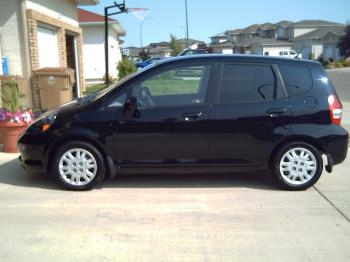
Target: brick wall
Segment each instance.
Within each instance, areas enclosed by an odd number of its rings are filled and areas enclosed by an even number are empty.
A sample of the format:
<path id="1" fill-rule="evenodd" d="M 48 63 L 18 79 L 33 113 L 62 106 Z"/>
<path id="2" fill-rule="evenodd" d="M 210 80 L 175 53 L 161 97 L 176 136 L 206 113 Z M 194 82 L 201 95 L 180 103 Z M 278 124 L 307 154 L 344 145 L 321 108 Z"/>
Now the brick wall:
<path id="1" fill-rule="evenodd" d="M 33 71 L 39 69 L 39 53 L 38 46 L 37 31 L 38 23 L 46 24 L 52 27 L 57 28 L 57 33 L 59 53 L 59 67 L 67 67 L 66 39 L 66 33 L 73 34 L 75 35 L 77 43 L 78 56 L 78 71 L 80 88 L 81 92 L 85 91 L 85 86 L 83 72 L 82 40 L 82 32 L 81 28 L 71 25 L 60 20 L 46 15 L 31 9 L 27 9 L 27 20 L 28 36 L 30 56 L 31 67 Z M 33 105 L 34 109 L 40 109 L 40 95 L 38 87 L 38 82 L 34 75 L 31 80 L 32 89 Z"/>

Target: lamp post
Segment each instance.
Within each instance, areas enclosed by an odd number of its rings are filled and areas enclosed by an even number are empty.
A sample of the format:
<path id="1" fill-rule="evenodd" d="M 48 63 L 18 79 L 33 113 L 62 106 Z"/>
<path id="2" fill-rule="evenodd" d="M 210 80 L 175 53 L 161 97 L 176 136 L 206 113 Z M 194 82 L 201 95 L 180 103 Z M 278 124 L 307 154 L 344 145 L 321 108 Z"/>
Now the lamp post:
<path id="1" fill-rule="evenodd" d="M 186 32 L 186 28 L 185 27 L 181 25 L 180 27 L 183 31 L 184 38 L 185 40 L 187 36 Z"/>
<path id="2" fill-rule="evenodd" d="M 185 0 L 185 8 L 186 24 L 186 43 L 188 49 L 189 47 L 189 36 L 188 21 L 188 11 L 187 4 L 187 0 Z"/>
<path id="3" fill-rule="evenodd" d="M 112 5 L 104 8 L 104 24 L 105 44 L 104 46 L 105 50 L 105 83 L 107 86 L 110 82 L 109 81 L 109 64 L 108 53 L 109 49 L 108 38 L 109 33 L 108 32 L 108 17 L 110 16 L 128 12 L 128 10 L 125 6 L 125 0 L 123 0 L 123 3 L 119 4 L 116 2 Z M 118 11 L 113 13 L 109 13 L 109 10 L 115 8 L 120 11 Z"/>
<path id="4" fill-rule="evenodd" d="M 144 19 L 143 19 L 140 24 L 140 31 L 139 29 L 140 33 L 139 31 L 140 35 L 140 46 L 142 49 L 143 45 L 143 36 L 142 34 L 143 24 L 146 20 L 155 19 L 152 17 L 148 17 Z"/>

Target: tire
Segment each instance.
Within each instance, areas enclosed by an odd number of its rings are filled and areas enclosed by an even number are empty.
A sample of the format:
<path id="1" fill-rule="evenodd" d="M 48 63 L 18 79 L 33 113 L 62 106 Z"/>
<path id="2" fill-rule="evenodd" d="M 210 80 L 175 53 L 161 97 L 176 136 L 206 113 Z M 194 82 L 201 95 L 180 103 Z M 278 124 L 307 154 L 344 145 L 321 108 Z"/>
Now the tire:
<path id="1" fill-rule="evenodd" d="M 94 146 L 85 142 L 75 141 L 66 143 L 59 147 L 55 154 L 52 166 L 53 174 L 54 177 L 61 187 L 65 189 L 78 191 L 89 190 L 91 189 L 103 180 L 106 168 L 103 156 Z"/>
<path id="2" fill-rule="evenodd" d="M 271 167 L 272 175 L 281 187 L 288 190 L 304 190 L 314 185 L 321 176 L 323 168 L 323 161 L 320 152 L 313 146 L 307 143 L 301 142 L 293 142 L 282 147 L 275 156 Z"/>

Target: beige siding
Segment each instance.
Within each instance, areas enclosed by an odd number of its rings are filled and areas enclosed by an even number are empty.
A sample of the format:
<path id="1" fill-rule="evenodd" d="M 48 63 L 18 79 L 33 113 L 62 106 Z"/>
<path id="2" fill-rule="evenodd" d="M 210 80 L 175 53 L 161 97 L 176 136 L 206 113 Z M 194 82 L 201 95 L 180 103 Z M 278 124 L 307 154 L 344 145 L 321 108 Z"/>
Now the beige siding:
<path id="1" fill-rule="evenodd" d="M 66 23 L 70 24 L 74 26 L 79 26 L 75 1 L 67 0 L 56 0 L 52 1 L 46 0 L 26 0 L 26 5 L 27 9 L 31 9 L 49 16 L 60 20 Z"/>
<path id="2" fill-rule="evenodd" d="M 296 37 L 300 36 L 315 30 L 317 28 L 294 28 L 294 35 L 292 36 Z"/>
<path id="3" fill-rule="evenodd" d="M 5 0 L 0 0 L 0 42 L 2 56 L 7 56 L 9 63 L 9 73 L 13 75 L 18 75 L 23 76 L 25 73 L 25 62 L 24 45 L 23 32 L 19 0 L 13 0 L 9 1 Z"/>

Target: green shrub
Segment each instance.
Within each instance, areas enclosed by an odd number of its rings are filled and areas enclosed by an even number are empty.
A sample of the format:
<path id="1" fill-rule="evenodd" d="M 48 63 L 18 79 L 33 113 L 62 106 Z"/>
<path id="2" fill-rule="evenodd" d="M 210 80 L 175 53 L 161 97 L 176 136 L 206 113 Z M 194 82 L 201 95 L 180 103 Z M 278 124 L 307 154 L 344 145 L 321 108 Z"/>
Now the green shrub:
<path id="1" fill-rule="evenodd" d="M 135 64 L 131 61 L 126 58 L 123 58 L 122 61 L 119 62 L 117 67 L 118 71 L 118 76 L 119 80 L 126 77 L 127 76 L 135 72 L 136 72 L 137 69 Z"/>
<path id="2" fill-rule="evenodd" d="M 340 62 L 335 62 L 334 64 L 335 68 L 343 68 L 344 67 L 342 63 Z"/>
<path id="3" fill-rule="evenodd" d="M 350 67 L 350 61 L 341 60 L 343 61 L 339 61 L 342 63 L 343 67 Z"/>
<path id="4" fill-rule="evenodd" d="M 1 80 L 1 92 L 2 106 L 5 110 L 6 111 L 10 112 L 15 113 L 19 110 L 20 110 L 21 105 L 20 100 L 20 95 L 17 82 L 11 79 Z"/>

